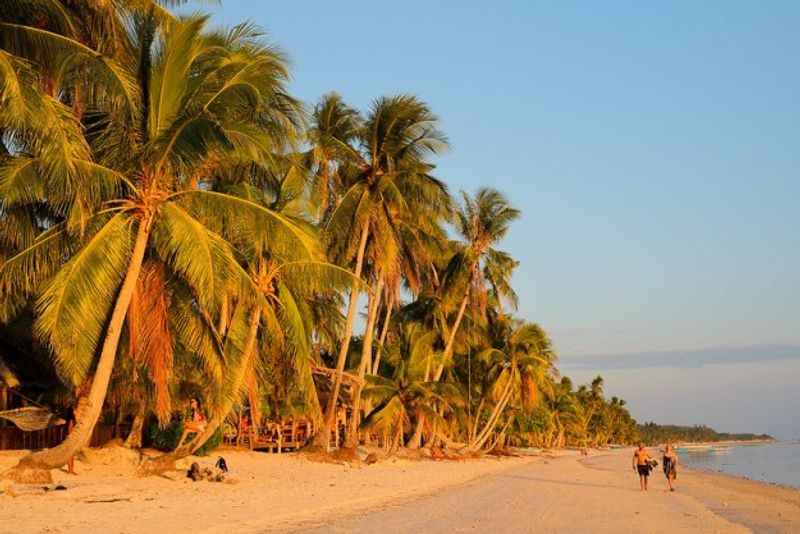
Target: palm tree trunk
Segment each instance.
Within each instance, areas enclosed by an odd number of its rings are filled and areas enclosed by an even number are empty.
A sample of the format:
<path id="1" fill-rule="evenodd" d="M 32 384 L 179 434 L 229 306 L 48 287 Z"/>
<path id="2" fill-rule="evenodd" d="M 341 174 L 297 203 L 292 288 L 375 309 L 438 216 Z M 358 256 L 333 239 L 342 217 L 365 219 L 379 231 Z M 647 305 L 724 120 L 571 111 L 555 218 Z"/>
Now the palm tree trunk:
<path id="1" fill-rule="evenodd" d="M 261 414 L 260 407 L 258 382 L 257 382 L 255 373 L 252 369 L 249 374 L 247 382 L 248 390 L 248 401 L 250 405 L 250 425 L 251 431 L 255 436 L 259 436 L 259 428 L 261 420 Z"/>
<path id="2" fill-rule="evenodd" d="M 234 377 L 232 384 L 233 395 L 228 395 L 227 399 L 216 413 L 209 421 L 204 431 L 196 435 L 191 441 L 172 452 L 143 462 L 137 470 L 140 475 L 158 474 L 166 470 L 174 469 L 176 461 L 195 452 L 211 438 L 230 412 L 239 393 L 244 389 L 246 380 L 255 359 L 257 335 L 262 311 L 260 306 L 256 306 L 252 313 L 243 357 Z"/>
<path id="3" fill-rule="evenodd" d="M 407 449 L 416 450 L 420 448 L 422 444 L 422 436 L 424 427 L 425 419 L 423 414 L 417 409 L 417 420 L 414 432 L 407 442 L 406 445 Z"/>
<path id="4" fill-rule="evenodd" d="M 488 449 L 490 451 L 495 449 L 504 441 L 507 431 L 509 427 L 513 421 L 513 417 L 510 417 L 509 419 L 503 427 L 501 431 Z"/>
<path id="5" fill-rule="evenodd" d="M 468 287 L 462 300 L 457 317 L 452 328 L 443 354 L 441 363 L 434 378 L 435 381 L 439 381 L 443 373 L 444 367 L 446 363 L 453 354 L 455 338 L 463 318 L 469 298 L 469 287 Z"/>
<path id="6" fill-rule="evenodd" d="M 127 270 L 114 306 L 91 385 L 87 393 L 79 398 L 76 413 L 76 425 L 63 442 L 56 447 L 31 454 L 21 459 L 12 471 L 20 472 L 27 469 L 38 470 L 47 470 L 61 467 L 82 448 L 89 442 L 101 412 L 108 388 L 125 319 L 141 269 L 151 229 L 152 217 L 146 217 L 140 221 L 134 246 Z"/>
<path id="7" fill-rule="evenodd" d="M 440 381 L 443 372 L 445 364 L 452 355 L 456 334 L 464 315 L 469 298 L 469 286 L 466 291 L 453 327 L 450 332 L 450 334 L 442 356 L 442 360 L 438 368 L 434 377 L 434 381 Z M 414 436 L 421 436 L 422 430 L 424 423 L 424 417 L 419 417 L 417 421 Z M 409 441 L 409 448 L 418 448 L 420 444 L 416 444 Z M 426 381 L 428 380 L 427 371 L 426 369 Z"/>
<path id="8" fill-rule="evenodd" d="M 469 441 L 474 440 L 477 434 L 478 427 L 481 417 L 481 412 L 483 407 L 485 403 L 486 398 L 487 397 L 483 396 L 480 402 L 477 410 L 475 414 L 475 420 L 472 422 L 469 437 Z"/>
<path id="9" fill-rule="evenodd" d="M 499 418 L 506 406 L 511 394 L 511 385 L 512 381 L 510 378 L 499 401 L 495 406 L 492 413 L 483 430 L 478 435 L 476 439 L 469 445 L 469 449 L 475 451 L 480 449 L 491 434 L 495 427 Z"/>
<path id="10" fill-rule="evenodd" d="M 373 376 L 378 374 L 384 344 L 388 333 L 388 329 L 394 303 L 394 298 L 390 298 L 387 302 L 387 307 L 380 336 L 375 360 L 373 364 L 372 372 Z"/>
<path id="11" fill-rule="evenodd" d="M 365 377 L 367 368 L 371 368 L 372 347 L 379 306 L 384 282 L 383 275 L 379 274 L 372 292 L 369 296 L 368 316 L 363 339 L 361 360 L 359 368 L 359 377 L 362 383 L 355 386 L 353 412 L 350 423 L 350 428 L 347 437 L 346 447 L 356 447 L 358 444 L 358 429 L 360 424 L 361 398 L 361 386 Z"/>
<path id="12" fill-rule="evenodd" d="M 256 306 L 252 313 L 245 349 L 244 357 L 233 383 L 233 395 L 229 396 L 227 401 L 223 405 L 209 421 L 204 431 L 196 436 L 184 449 L 189 450 L 178 450 L 174 453 L 179 457 L 194 453 L 210 439 L 231 411 L 234 404 L 234 400 L 245 387 L 246 378 L 250 375 L 255 358 L 257 337 L 262 311 L 260 306 Z"/>
<path id="13" fill-rule="evenodd" d="M 137 449 L 142 447 L 142 438 L 144 425 L 146 414 L 146 402 L 140 402 L 135 413 L 130 432 L 124 443 L 124 447 L 132 449 Z"/>
<path id="14" fill-rule="evenodd" d="M 352 334 L 359 294 L 358 288 L 354 287 L 351 292 L 349 302 L 344 335 L 338 356 L 335 376 L 330 398 L 328 400 L 325 413 L 325 419 L 314 439 L 314 444 L 329 450 L 330 444 L 330 435 L 336 420 L 336 406 L 340 390 L 346 361 Z M 360 279 L 369 231 L 369 223 L 365 222 L 362 229 L 354 274 L 356 279 Z"/>

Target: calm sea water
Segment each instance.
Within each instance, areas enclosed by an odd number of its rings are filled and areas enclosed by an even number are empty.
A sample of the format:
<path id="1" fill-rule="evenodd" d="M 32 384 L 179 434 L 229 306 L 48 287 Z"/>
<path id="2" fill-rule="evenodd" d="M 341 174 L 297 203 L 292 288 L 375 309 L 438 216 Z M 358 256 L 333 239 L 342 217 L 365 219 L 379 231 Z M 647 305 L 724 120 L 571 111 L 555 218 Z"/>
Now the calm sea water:
<path id="1" fill-rule="evenodd" d="M 725 451 L 679 452 L 680 458 L 688 466 L 741 476 L 756 480 L 779 483 L 800 488 L 800 442 L 785 443 L 781 442 L 771 444 L 734 446 Z"/>

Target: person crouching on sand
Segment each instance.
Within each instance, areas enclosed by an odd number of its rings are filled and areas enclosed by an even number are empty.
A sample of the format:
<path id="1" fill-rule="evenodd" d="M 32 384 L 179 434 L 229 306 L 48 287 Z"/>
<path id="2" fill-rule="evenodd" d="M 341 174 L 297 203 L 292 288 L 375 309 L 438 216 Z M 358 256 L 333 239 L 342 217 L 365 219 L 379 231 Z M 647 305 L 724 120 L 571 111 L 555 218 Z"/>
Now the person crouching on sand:
<path id="1" fill-rule="evenodd" d="M 663 470 L 665 474 L 669 487 L 669 491 L 673 492 L 675 491 L 674 482 L 677 476 L 677 471 L 678 457 L 673 447 L 670 443 L 667 443 L 665 449 L 662 461 Z"/>
<path id="2" fill-rule="evenodd" d="M 189 419 L 184 424 L 184 430 L 176 448 L 176 449 L 180 447 L 189 434 L 197 433 L 198 434 L 204 432 L 206 425 L 206 419 L 204 415 L 198 399 L 196 398 L 190 398 L 190 409 L 191 411 Z"/>
<path id="3" fill-rule="evenodd" d="M 633 460 L 633 470 L 638 473 L 640 481 L 640 487 L 642 491 L 647 491 L 648 478 L 651 470 L 649 453 L 642 442 L 640 442 L 637 449 L 634 451 Z"/>

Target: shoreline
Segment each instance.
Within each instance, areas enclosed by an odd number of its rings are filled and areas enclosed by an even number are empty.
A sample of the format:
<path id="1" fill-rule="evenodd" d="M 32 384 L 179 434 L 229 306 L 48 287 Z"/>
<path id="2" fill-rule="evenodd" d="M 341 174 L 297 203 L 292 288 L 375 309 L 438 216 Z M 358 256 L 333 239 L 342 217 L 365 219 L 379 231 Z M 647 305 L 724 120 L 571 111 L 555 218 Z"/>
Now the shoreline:
<path id="1" fill-rule="evenodd" d="M 56 482 L 66 485 L 68 490 L 21 496 L 0 495 L 0 530 L 24 534 L 44 532 L 72 533 L 90 530 L 131 534 L 162 529 L 172 532 L 227 533 L 234 526 L 239 534 L 327 527 L 330 523 L 366 521 L 375 516 L 407 513 L 409 521 L 420 520 L 413 511 L 469 490 L 490 499 L 493 489 L 514 483 L 522 486 L 516 494 L 526 505 L 510 509 L 511 518 L 539 517 L 546 531 L 574 528 L 575 522 L 597 526 L 597 532 L 618 532 L 624 521 L 635 520 L 645 505 L 649 519 L 662 517 L 665 526 L 681 532 L 713 531 L 726 533 L 733 527 L 775 532 L 790 532 L 800 525 L 800 490 L 725 474 L 685 467 L 679 473 L 678 492 L 669 494 L 659 471 L 651 479 L 651 495 L 641 495 L 630 469 L 630 449 L 592 450 L 588 457 L 569 450 L 530 456 L 471 459 L 459 461 L 388 459 L 370 466 L 352 466 L 312 462 L 296 454 L 273 455 L 229 450 L 198 460 L 204 465 L 212 465 L 218 455 L 224 455 L 231 469 L 232 483 L 192 482 L 180 471 L 165 477 L 134 478 L 132 451 L 91 449 L 84 460 L 78 460 L 78 478 L 55 470 Z M 0 454 L 0 470 L 16 460 L 19 454 Z M 555 506 L 563 512 L 557 515 L 548 509 Z M 551 502 L 539 502 L 546 494 Z M 456 507 L 466 502 L 455 498 Z M 435 509 L 431 515 L 448 511 Z"/>
<path id="2" fill-rule="evenodd" d="M 800 488 L 793 486 L 753 479 L 734 474 L 699 468 L 688 467 L 685 462 L 679 471 L 676 487 L 676 494 L 686 495 L 700 503 L 708 510 L 729 521 L 757 532 L 793 532 L 800 529 Z M 664 483 L 664 477 L 659 469 L 650 478 L 651 488 L 660 488 Z M 601 455 L 597 455 L 593 458 L 585 459 L 583 463 L 588 467 L 603 469 L 593 464 Z"/>
<path id="3" fill-rule="evenodd" d="M 733 522 L 740 524 L 757 532 L 790 532 L 800 530 L 800 488 L 772 482 L 768 482 L 728 473 L 696 468 L 684 467 L 684 471 L 690 474 L 692 480 L 687 486 L 687 493 L 715 513 Z"/>

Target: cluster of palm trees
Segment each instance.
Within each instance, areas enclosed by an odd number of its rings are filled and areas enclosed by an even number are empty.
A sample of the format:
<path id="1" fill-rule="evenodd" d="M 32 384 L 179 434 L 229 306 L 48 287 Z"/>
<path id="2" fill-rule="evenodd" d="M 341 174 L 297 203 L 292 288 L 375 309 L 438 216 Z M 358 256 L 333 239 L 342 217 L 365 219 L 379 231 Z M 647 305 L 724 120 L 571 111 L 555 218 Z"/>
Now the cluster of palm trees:
<path id="1" fill-rule="evenodd" d="M 563 377 L 558 381 L 551 384 L 551 392 L 537 408 L 519 417 L 512 442 L 517 445 L 533 445 L 543 447 L 560 447 L 567 446 L 586 447 L 591 446 L 595 447 L 613 444 L 629 444 L 637 442 L 639 438 L 639 428 L 626 407 L 626 401 L 617 397 L 605 398 L 603 390 L 603 377 L 597 376 L 591 383 L 574 388 L 572 381 L 567 377 Z"/>
<path id="2" fill-rule="evenodd" d="M 356 376 L 348 444 L 378 436 L 391 446 L 459 443 L 474 451 L 509 443 L 629 440 L 630 417 L 621 401 L 604 402 L 597 388 L 573 390 L 566 380 L 558 381 L 552 344 L 540 326 L 512 317 L 517 298 L 509 282 L 517 261 L 496 247 L 519 214 L 500 192 L 486 188 L 454 200 L 430 159 L 448 146 L 430 107 L 412 95 L 378 97 L 366 111 L 355 110 L 332 92 L 309 109 L 288 93 L 287 58 L 250 24 L 215 30 L 204 15 L 177 17 L 156 0 L 7 0 L 0 5 L 0 323 L 29 322 L 32 344 L 46 348 L 55 375 L 77 398 L 77 425 L 61 445 L 26 457 L 22 468 L 57 468 L 86 443 L 100 416 L 112 407 L 140 428 L 145 417 L 168 423 L 189 394 L 203 398 L 210 424 L 179 452 L 186 455 L 201 446 L 233 411 L 247 404 L 253 414 L 292 408 L 320 422 L 315 443 L 328 447 L 345 374 Z M 311 372 L 315 366 L 334 369 L 326 402 L 321 402 Z M 140 429 L 128 441 L 140 445 Z M 355 320 L 366 303 L 364 321 Z"/>

